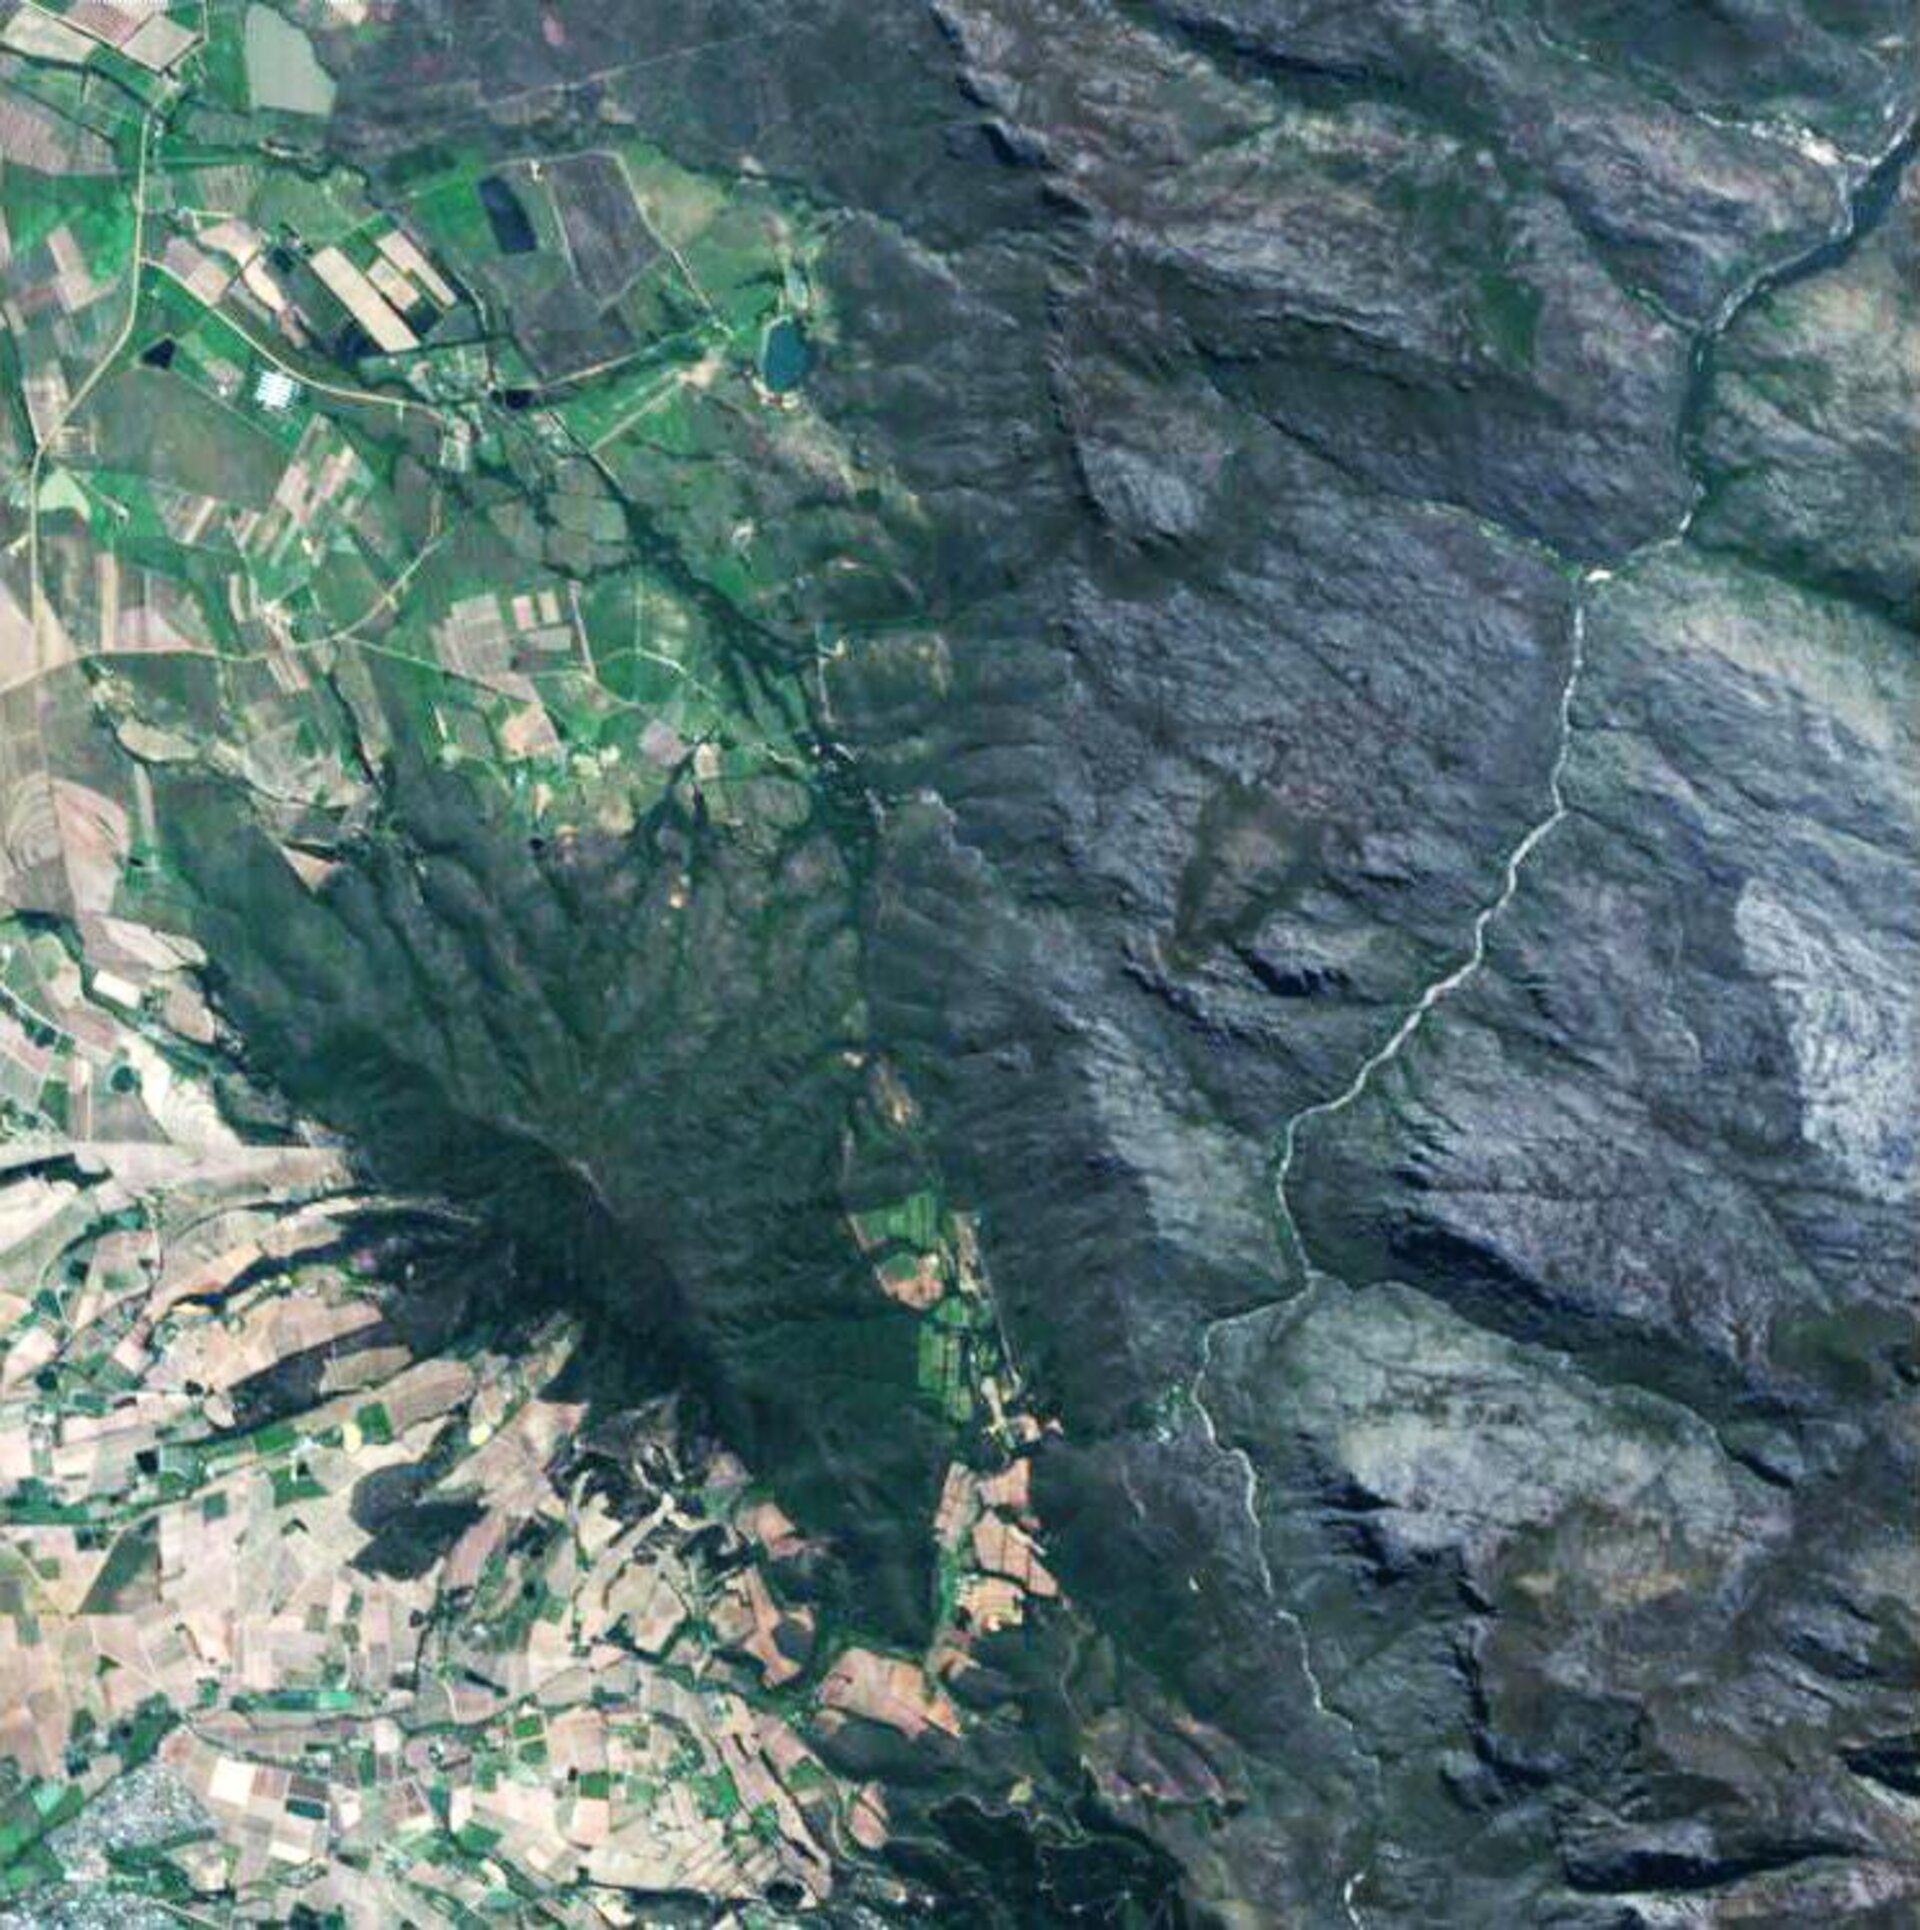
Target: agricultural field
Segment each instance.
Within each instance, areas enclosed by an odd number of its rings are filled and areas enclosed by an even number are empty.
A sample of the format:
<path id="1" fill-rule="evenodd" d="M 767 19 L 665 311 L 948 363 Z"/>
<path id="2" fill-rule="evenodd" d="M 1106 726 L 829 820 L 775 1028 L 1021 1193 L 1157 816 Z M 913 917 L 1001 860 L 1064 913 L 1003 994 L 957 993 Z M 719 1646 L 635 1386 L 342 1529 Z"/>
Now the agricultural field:
<path id="1" fill-rule="evenodd" d="M 1920 184 L 1910 3 L 1290 5 L 1180 0 L 0 0 L 0 1930 L 514 1925 L 514 1930 L 1697 1930 L 1920 1921 L 1913 1315 L 1917 1041 Z"/>
<path id="2" fill-rule="evenodd" d="M 337 90 L 320 57 L 360 28 L 303 8 L 221 2 L 180 16 L 191 42 L 130 78 L 141 47 L 15 15 L 0 100 L 31 138 L 1 169 L 10 472 L 0 564 L 0 779 L 8 802 L 0 938 L 0 1531 L 0 1662 L 21 1720 L 0 1730 L 0 1888 L 27 1909 L 177 1910 L 364 1924 L 524 1914 L 620 1923 L 624 1894 L 695 1891 L 755 1922 L 827 1897 L 890 1833 L 888 1798 L 862 1754 L 962 1735 L 971 1645 L 1058 1593 L 1039 1556 L 1018 1459 L 1039 1435 L 995 1326 L 974 1230 L 932 1191 L 856 1210 L 903 1154 L 901 1100 L 867 1095 L 845 859 L 812 771 L 811 547 L 778 541 L 738 464 L 856 487 L 859 461 L 810 410 L 791 354 L 770 377 L 768 341 L 815 309 L 816 216 L 763 181 L 688 167 L 619 132 L 531 161 L 452 141 L 375 178 L 316 158 Z M 758 1295 L 757 1333 L 736 1337 L 750 1404 L 812 1361 L 834 1384 L 800 1485 L 775 1494 L 673 1402 L 647 1397 L 646 1507 L 630 1482 L 579 1514 L 619 1260 L 595 1199 L 658 1183 L 625 1155 L 589 1183 L 515 1151 L 507 1118 L 538 1142 L 576 1105 L 580 1028 L 599 1053 L 640 1054 L 630 1106 L 664 1148 L 687 1130 L 729 1140 L 735 1203 L 672 1234 L 707 1282 L 716 1336 Z M 513 1198 L 511 1243 L 560 1293 L 531 1314 L 486 1264 L 425 1327 L 390 1296 Z M 875 1612 L 845 1597 L 820 1539 L 784 1512 L 808 1499 L 895 1574 Z M 850 1120 L 877 1169 L 795 1206 Z M 406 1121 L 443 1081 L 487 1125 L 471 1141 Z M 555 912 L 600 900 L 609 934 L 569 958 Z M 532 953 L 502 951 L 477 917 L 489 900 L 524 918 Z M 743 1032 L 712 993 L 769 1001 Z M 339 1149 L 341 1130 L 388 1145 L 371 1166 Z M 834 1280 L 825 1324 L 806 1302 L 821 1264 Z M 472 1024 L 506 1026 L 501 1052 L 473 1053 Z"/>

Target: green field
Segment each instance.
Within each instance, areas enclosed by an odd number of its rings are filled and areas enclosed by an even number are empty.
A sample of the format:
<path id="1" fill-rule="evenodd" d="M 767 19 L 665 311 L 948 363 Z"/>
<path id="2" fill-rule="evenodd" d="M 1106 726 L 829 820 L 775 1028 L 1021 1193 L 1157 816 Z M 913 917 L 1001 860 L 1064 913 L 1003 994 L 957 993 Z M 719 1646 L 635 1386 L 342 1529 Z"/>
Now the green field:
<path id="1" fill-rule="evenodd" d="M 243 507 L 262 508 L 269 502 L 287 462 L 284 450 L 237 411 L 175 373 L 137 366 L 118 373 L 99 388 L 89 411 L 99 464 Z"/>
<path id="2" fill-rule="evenodd" d="M 257 109 L 323 117 L 331 113 L 336 91 L 335 82 L 320 64 L 308 35 L 276 10 L 255 0 L 246 13 L 244 35 L 247 86 L 251 104 Z"/>

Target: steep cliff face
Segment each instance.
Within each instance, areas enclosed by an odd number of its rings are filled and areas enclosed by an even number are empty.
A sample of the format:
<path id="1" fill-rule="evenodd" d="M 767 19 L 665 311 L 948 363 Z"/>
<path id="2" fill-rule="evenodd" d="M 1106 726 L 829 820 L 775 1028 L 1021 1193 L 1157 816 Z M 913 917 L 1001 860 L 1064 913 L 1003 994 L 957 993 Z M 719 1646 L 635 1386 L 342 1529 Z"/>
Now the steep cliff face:
<path id="1" fill-rule="evenodd" d="M 1073 1584 L 1241 1749 L 1258 1798 L 1193 1849 L 1224 1915 L 1377 1922 L 1789 1920 L 1831 1906 L 1897 1917 L 1913 1881 L 1909 1824 L 1872 1751 L 1905 1732 L 1916 1648 L 1909 1614 L 1914 1136 L 1911 542 L 1911 382 L 1892 369 L 1913 317 L 1907 118 L 1897 47 L 1758 20 L 1737 80 L 1713 48 L 1594 19 L 1188 9 L 1176 20 L 954 5 L 945 14 L 998 140 L 1066 204 L 1049 278 L 1049 380 L 1080 493 L 1057 554 L 952 624 L 953 692 L 920 716 L 875 707 L 877 766 L 914 797 L 889 838 L 876 959 L 903 961 L 898 1016 L 985 1203 L 1015 1332 L 1068 1423 L 1049 1481 Z M 846 659 L 843 720 L 886 675 L 880 647 Z"/>

